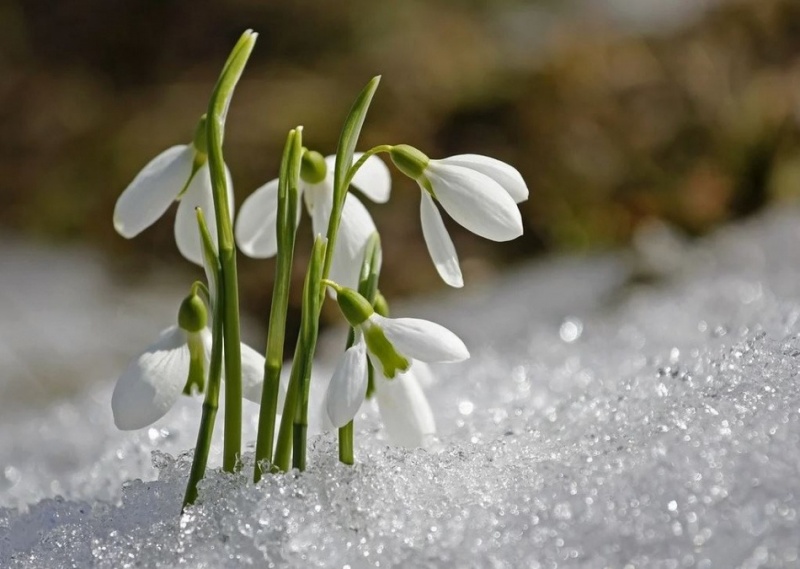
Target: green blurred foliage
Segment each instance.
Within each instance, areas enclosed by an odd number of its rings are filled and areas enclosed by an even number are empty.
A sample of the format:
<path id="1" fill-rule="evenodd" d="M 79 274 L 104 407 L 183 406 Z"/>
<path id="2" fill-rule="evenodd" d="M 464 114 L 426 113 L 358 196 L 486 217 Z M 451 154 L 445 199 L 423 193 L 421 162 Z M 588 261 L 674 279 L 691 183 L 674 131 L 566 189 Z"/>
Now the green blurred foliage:
<path id="1" fill-rule="evenodd" d="M 659 217 L 697 235 L 722 222 L 751 213 L 773 200 L 793 199 L 800 185 L 798 122 L 800 74 L 800 5 L 794 0 L 727 1 L 684 26 L 651 25 L 646 33 L 599 18 L 581 2 L 414 0 L 395 2 L 304 0 L 283 3 L 243 0 L 222 3 L 157 0 L 13 0 L 0 7 L 0 121 L 4 135 L 0 140 L 0 222 L 4 228 L 54 240 L 86 240 L 102 248 L 129 279 L 166 260 L 178 262 L 170 220 L 163 220 L 131 242 L 115 236 L 110 219 L 116 198 L 144 163 L 169 145 L 188 142 L 227 52 L 244 28 L 259 30 L 259 43 L 232 104 L 225 148 L 240 203 L 254 189 L 275 176 L 286 131 L 304 124 L 306 146 L 333 154 L 341 123 L 354 96 L 374 73 L 384 76 L 364 131 L 361 148 L 380 143 L 409 143 L 436 157 L 468 152 L 492 155 L 519 167 L 531 190 L 531 199 L 522 205 L 527 234 L 509 245 L 482 241 L 447 220 L 470 282 L 506 263 L 550 250 L 599 248 L 625 243 L 643 221 Z M 382 287 L 393 295 L 442 287 L 425 250 L 418 221 L 418 191 L 398 175 L 389 205 L 369 206 L 382 233 L 386 261 Z M 241 260 L 245 306 L 265 311 L 271 294 L 272 262 Z M 302 227 L 297 256 L 303 262 L 310 247 L 310 232 Z M 305 266 L 298 264 L 295 277 L 300 284 Z"/>

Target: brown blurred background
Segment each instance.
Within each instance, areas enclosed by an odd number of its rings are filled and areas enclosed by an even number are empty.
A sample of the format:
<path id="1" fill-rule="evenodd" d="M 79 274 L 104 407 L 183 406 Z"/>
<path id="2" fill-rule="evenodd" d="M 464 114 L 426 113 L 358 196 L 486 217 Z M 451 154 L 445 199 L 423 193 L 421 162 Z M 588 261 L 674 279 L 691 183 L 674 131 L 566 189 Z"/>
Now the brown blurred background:
<path id="1" fill-rule="evenodd" d="M 487 243 L 446 220 L 461 258 L 468 286 L 501 267 L 548 251 L 601 249 L 626 243 L 643 223 L 660 218 L 695 236 L 774 201 L 793 200 L 800 189 L 800 4 L 795 0 L 528 0 L 407 0 L 392 2 L 322 0 L 201 2 L 158 0 L 7 0 L 0 8 L 0 224 L 2 231 L 54 242 L 88 242 L 103 250 L 120 278 L 140 278 L 169 263 L 194 273 L 173 245 L 171 219 L 164 219 L 131 242 L 115 235 L 110 218 L 117 195 L 149 159 L 170 145 L 188 142 L 226 55 L 242 31 L 250 26 L 260 33 L 258 44 L 234 99 L 228 123 L 225 152 L 235 180 L 237 205 L 255 188 L 275 176 L 285 135 L 293 125 L 305 125 L 305 144 L 325 154 L 333 153 L 341 123 L 355 95 L 374 73 L 384 76 L 363 133 L 361 149 L 380 143 L 410 143 L 434 157 L 470 152 L 492 155 L 517 166 L 529 184 L 532 199 L 521 205 L 527 233 L 513 243 Z M 412 183 L 395 175 L 392 201 L 385 206 L 369 206 L 382 233 L 385 255 L 384 290 L 394 296 L 443 288 L 427 255 L 418 222 L 419 193 Z M 274 262 L 241 259 L 243 305 L 258 315 L 268 311 Z M 297 257 L 305 260 L 310 242 L 307 219 L 301 229 Z M 299 263 L 295 275 L 299 285 L 305 264 Z"/>

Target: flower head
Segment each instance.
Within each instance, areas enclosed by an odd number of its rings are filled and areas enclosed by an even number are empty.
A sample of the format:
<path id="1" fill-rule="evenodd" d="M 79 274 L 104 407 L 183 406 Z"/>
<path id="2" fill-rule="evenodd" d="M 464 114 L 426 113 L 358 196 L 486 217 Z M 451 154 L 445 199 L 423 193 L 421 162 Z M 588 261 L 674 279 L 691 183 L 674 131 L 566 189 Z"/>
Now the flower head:
<path id="1" fill-rule="evenodd" d="M 238 246 L 243 253 L 253 258 L 267 258 L 277 254 L 277 203 L 279 181 L 275 179 L 257 189 L 243 203 L 237 219 L 235 233 Z M 330 278 L 348 286 L 356 286 L 361 263 L 368 238 L 376 229 L 373 221 L 367 210 L 358 198 L 348 192 L 345 200 L 330 273 Z M 299 190 L 312 221 L 313 234 L 326 234 L 332 208 L 335 156 L 322 157 L 318 152 L 306 151 L 303 156 Z M 384 203 L 389 199 L 391 181 L 388 169 L 381 160 L 374 156 L 367 159 L 351 181 L 366 197 L 377 203 Z M 356 153 L 355 160 L 361 155 Z"/>
<path id="2" fill-rule="evenodd" d="M 186 259 L 198 265 L 202 264 L 202 250 L 198 233 L 195 212 L 197 207 L 210 214 L 207 221 L 211 234 L 216 236 L 216 230 L 210 174 L 203 140 L 205 119 L 201 119 L 194 142 L 188 145 L 176 145 L 162 152 L 144 167 L 118 198 L 114 212 L 114 227 L 119 234 L 126 238 L 132 238 L 151 225 L 164 214 L 172 202 L 178 200 L 179 204 L 175 220 L 174 235 L 179 250 Z M 229 205 L 231 212 L 233 207 L 232 183 L 226 166 Z"/>
<path id="3" fill-rule="evenodd" d="M 482 237 L 495 241 L 508 241 L 520 236 L 523 231 L 521 215 L 516 204 L 528 199 L 528 188 L 517 170 L 504 162 L 485 156 L 470 154 L 459 155 L 439 160 L 432 160 L 416 149 L 406 145 L 393 146 L 390 152 L 392 160 L 402 172 L 417 181 L 422 191 L 422 199 L 420 212 L 423 234 L 431 257 L 442 279 L 451 286 L 463 287 L 463 279 L 455 249 L 434 201 L 438 201 L 453 219 L 468 230 Z"/>
<path id="4" fill-rule="evenodd" d="M 356 342 L 345 353 L 338 365 L 331 380 L 326 397 L 326 410 L 334 426 L 341 427 L 351 421 L 366 396 L 367 384 L 367 357 L 378 373 L 389 380 L 409 370 L 414 359 L 424 362 L 455 362 L 467 359 L 470 355 L 463 342 L 451 331 L 430 321 L 412 318 L 386 318 L 374 312 L 366 299 L 351 289 L 336 286 L 337 300 L 343 313 L 356 332 Z"/>

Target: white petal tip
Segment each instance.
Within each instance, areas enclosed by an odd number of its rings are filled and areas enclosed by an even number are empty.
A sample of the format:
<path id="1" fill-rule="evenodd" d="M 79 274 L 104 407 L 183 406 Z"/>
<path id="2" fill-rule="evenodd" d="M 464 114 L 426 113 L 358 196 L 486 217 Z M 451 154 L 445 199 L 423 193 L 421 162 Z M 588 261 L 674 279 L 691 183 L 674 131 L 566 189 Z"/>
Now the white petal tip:
<path id="1" fill-rule="evenodd" d="M 460 275 L 441 275 L 445 283 L 449 286 L 453 288 L 462 288 L 464 285 L 463 277 Z"/>

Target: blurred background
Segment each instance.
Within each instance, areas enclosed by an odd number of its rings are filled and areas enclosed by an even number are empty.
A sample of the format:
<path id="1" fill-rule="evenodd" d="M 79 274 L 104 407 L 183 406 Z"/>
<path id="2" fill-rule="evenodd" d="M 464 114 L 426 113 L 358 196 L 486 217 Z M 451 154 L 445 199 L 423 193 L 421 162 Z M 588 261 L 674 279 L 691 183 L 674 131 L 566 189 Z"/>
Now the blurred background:
<path id="1" fill-rule="evenodd" d="M 189 142 L 226 55 L 242 31 L 251 26 L 261 36 L 232 104 L 226 137 L 226 157 L 234 178 L 237 206 L 252 190 L 275 176 L 286 131 L 303 124 L 306 146 L 333 154 L 343 118 L 361 87 L 374 74 L 384 75 L 362 135 L 361 150 L 378 143 L 409 143 L 435 158 L 467 152 L 491 155 L 517 166 L 530 186 L 531 199 L 521 205 L 526 234 L 514 242 L 497 244 L 477 238 L 446 218 L 469 286 L 507 266 L 551 251 L 591 251 L 624 245 L 653 221 L 664 221 L 689 236 L 700 235 L 729 220 L 754 213 L 768 203 L 795 200 L 800 188 L 800 4 L 795 0 L 415 0 L 392 2 L 319 0 L 200 2 L 160 0 L 6 0 L 0 8 L 0 232 L 26 242 L 89 245 L 122 282 L 149 279 L 167 264 L 192 278 L 200 272 L 181 259 L 173 243 L 171 213 L 131 242 L 115 234 L 111 221 L 115 200 L 142 166 L 167 146 Z M 393 199 L 385 206 L 368 205 L 382 234 L 386 259 L 382 287 L 391 298 L 444 288 L 426 252 L 419 225 L 419 193 L 413 183 L 394 174 Z M 248 311 L 263 318 L 268 311 L 274 262 L 241 258 L 242 302 Z M 310 243 L 309 221 L 304 219 L 297 250 L 296 283 L 300 285 Z M 292 312 L 297 318 L 299 292 L 296 286 Z"/>

